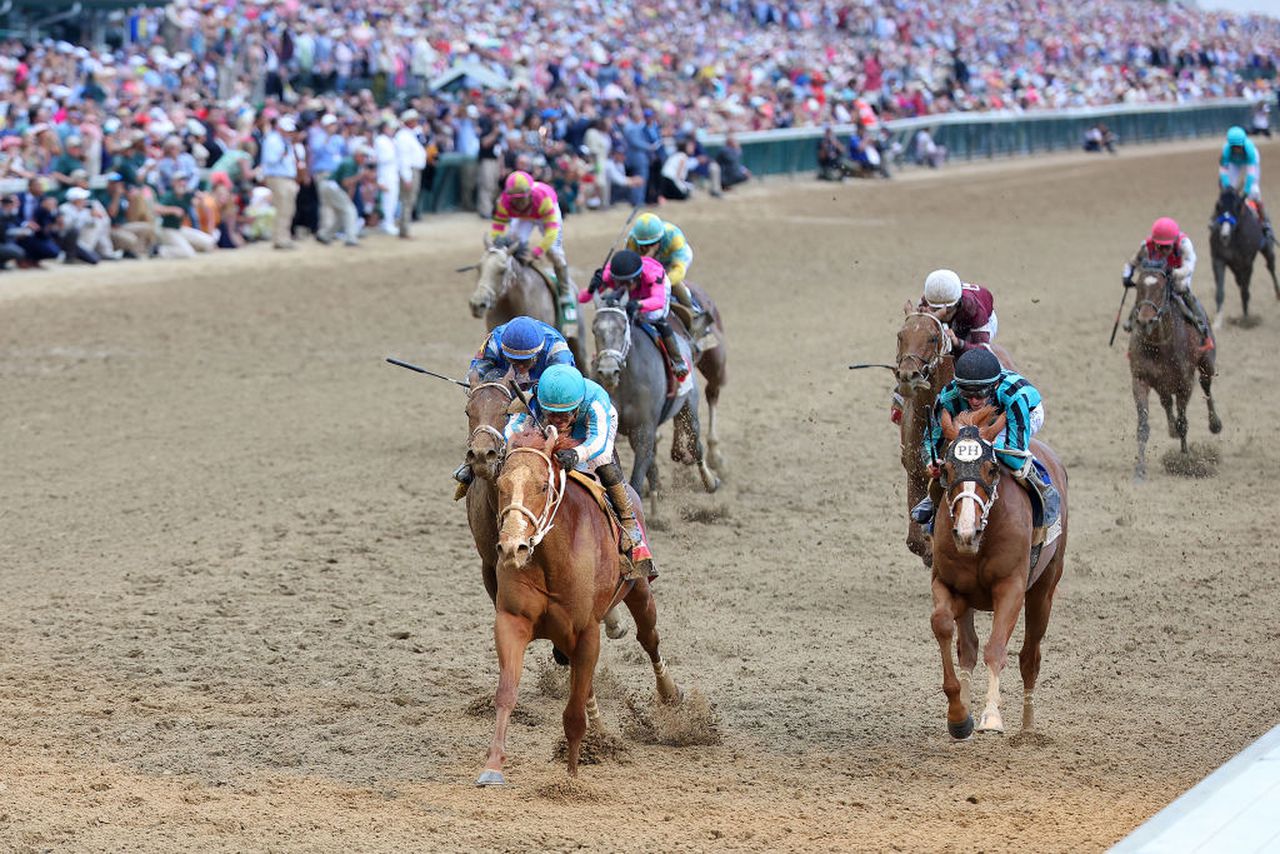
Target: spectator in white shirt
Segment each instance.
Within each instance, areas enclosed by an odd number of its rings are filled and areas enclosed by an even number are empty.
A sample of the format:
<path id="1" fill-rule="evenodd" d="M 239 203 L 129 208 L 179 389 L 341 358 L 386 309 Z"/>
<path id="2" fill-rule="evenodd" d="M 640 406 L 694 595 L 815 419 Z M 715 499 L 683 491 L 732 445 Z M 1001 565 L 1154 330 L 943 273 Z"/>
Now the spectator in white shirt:
<path id="1" fill-rule="evenodd" d="M 396 128 L 395 119 L 385 119 L 380 126 L 380 131 L 374 143 L 377 181 L 380 197 L 380 204 L 382 216 L 381 229 L 385 234 L 396 235 L 398 231 L 396 224 L 396 215 L 401 185 L 396 144 L 393 139 Z"/>
<path id="2" fill-rule="evenodd" d="M 395 135 L 394 140 L 400 183 L 400 211 L 398 223 L 399 238 L 408 239 L 410 222 L 416 206 L 422 179 L 422 172 L 426 165 L 426 150 L 420 138 L 419 123 L 419 112 L 411 108 L 401 115 L 402 125 Z"/>

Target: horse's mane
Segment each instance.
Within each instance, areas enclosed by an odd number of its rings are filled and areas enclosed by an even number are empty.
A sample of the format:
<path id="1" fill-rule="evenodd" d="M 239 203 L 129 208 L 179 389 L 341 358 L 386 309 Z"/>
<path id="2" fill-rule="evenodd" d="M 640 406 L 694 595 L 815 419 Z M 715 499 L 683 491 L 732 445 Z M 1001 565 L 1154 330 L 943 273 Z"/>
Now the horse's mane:
<path id="1" fill-rule="evenodd" d="M 535 427 L 527 427 L 511 438 L 508 444 L 510 448 L 533 448 L 545 452 L 548 440 L 541 430 Z"/>

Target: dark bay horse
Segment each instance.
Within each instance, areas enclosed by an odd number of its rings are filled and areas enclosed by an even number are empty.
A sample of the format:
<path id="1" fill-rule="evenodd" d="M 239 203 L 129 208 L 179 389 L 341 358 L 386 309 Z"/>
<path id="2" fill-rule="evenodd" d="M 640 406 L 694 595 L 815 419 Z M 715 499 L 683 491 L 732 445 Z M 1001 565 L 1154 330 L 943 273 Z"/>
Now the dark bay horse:
<path id="1" fill-rule="evenodd" d="M 1216 412 L 1211 386 L 1215 374 L 1216 344 L 1212 338 L 1203 344 L 1198 332 L 1175 305 L 1170 283 L 1162 270 L 1140 268 L 1134 275 L 1137 302 L 1134 312 L 1134 327 L 1130 336 L 1129 359 L 1133 393 L 1138 418 L 1137 435 L 1138 447 L 1134 478 L 1139 481 L 1146 478 L 1146 447 L 1149 436 L 1148 402 L 1150 390 L 1155 389 L 1167 416 L 1170 436 L 1180 440 L 1182 453 L 1187 453 L 1187 423 L 1186 409 L 1197 370 L 1208 407 L 1210 432 L 1217 434 L 1222 430 L 1222 422 Z"/>
<path id="2" fill-rule="evenodd" d="M 896 364 L 897 393 L 903 398 L 903 412 L 900 424 L 901 461 L 907 476 L 907 510 L 916 506 L 926 495 L 929 481 L 927 466 L 922 457 L 923 440 L 933 405 L 942 388 L 952 379 L 954 363 L 944 325 L 931 313 L 918 311 L 909 300 L 904 307 L 905 320 L 898 334 Z M 908 518 L 907 544 L 910 551 L 920 557 L 927 567 L 931 562 L 930 539 L 921 526 Z M 989 346 L 1005 368 L 1015 369 L 1013 361 L 1006 349 L 994 343 Z"/>
<path id="3" fill-rule="evenodd" d="M 1220 329 L 1224 319 L 1223 307 L 1226 269 L 1230 267 L 1241 294 L 1243 316 L 1248 317 L 1251 278 L 1256 256 L 1261 251 L 1272 279 L 1276 295 L 1280 300 L 1280 283 L 1276 277 L 1275 246 L 1269 240 L 1264 245 L 1262 224 L 1256 213 L 1231 186 L 1222 190 L 1210 226 L 1210 248 L 1215 286 L 1215 310 L 1214 329 Z"/>
<path id="4" fill-rule="evenodd" d="M 521 246 L 501 237 L 486 245 L 484 254 L 477 266 L 477 284 L 469 303 L 473 317 L 484 318 L 487 331 L 520 315 L 532 317 L 558 328 L 556 299 L 545 279 L 535 268 L 519 259 Z M 565 336 L 577 365 L 584 366 L 587 362 L 583 323 L 580 315 L 575 325 L 569 330 L 561 330 Z"/>
<path id="5" fill-rule="evenodd" d="M 717 472 L 723 471 L 724 457 L 721 451 L 717 427 L 717 411 L 721 389 L 727 382 L 727 353 L 724 327 L 718 307 L 701 287 L 685 282 L 697 303 L 703 307 L 710 322 L 703 337 L 710 336 L 716 341 L 714 347 L 699 347 L 695 341 L 696 357 L 696 367 L 704 382 L 704 393 L 708 408 L 706 438 L 708 464 Z M 685 330 L 692 330 L 692 318 L 682 305 L 672 300 L 672 313 L 678 316 Z"/>
<path id="6" fill-rule="evenodd" d="M 496 569 L 498 558 L 496 545 L 498 509 L 495 484 L 505 451 L 504 429 L 513 395 L 508 386 L 496 381 L 476 385 L 469 389 L 466 409 L 469 431 L 466 458 L 474 476 L 466 495 L 467 516 L 477 551 L 481 559 L 483 583 L 491 600 L 495 599 L 497 590 Z"/>
<path id="7" fill-rule="evenodd" d="M 1008 476 L 995 454 L 993 442 L 1005 425 L 1004 415 L 987 424 L 994 410 L 990 405 L 974 412 L 963 412 L 954 421 L 944 411 L 941 424 L 948 446 L 942 466 L 944 495 L 938 509 L 933 536 L 932 599 L 932 626 L 941 654 L 949 734 L 958 741 L 969 738 L 975 728 L 970 708 L 972 671 L 976 665 L 978 646 L 976 633 L 955 632 L 956 626 L 972 619 L 973 609 L 993 611 L 992 631 L 983 655 L 989 677 L 987 704 L 978 724 L 979 731 L 1005 731 L 1000 711 L 1000 676 L 1007 660 L 1007 646 L 1025 606 L 1025 637 L 1018 657 L 1024 689 L 1022 729 L 1030 732 L 1034 725 L 1033 693 L 1041 663 L 1040 645 L 1048 624 L 1055 590 L 1063 572 L 1067 535 L 1067 472 L 1049 447 L 1033 438 L 1029 450 L 1046 466 L 1061 496 L 1061 528 L 1055 539 L 1052 529 L 1034 567 L 1029 566 L 1033 532 L 1033 509 L 1026 490 Z M 950 648 L 955 636 L 960 670 L 958 675 Z"/>
<path id="8" fill-rule="evenodd" d="M 667 359 L 655 342 L 623 308 L 620 297 L 615 293 L 600 295 L 592 326 L 596 349 L 592 370 L 595 380 L 609 392 L 619 415 L 619 433 L 626 435 L 635 457 L 629 483 L 638 493 L 647 479 L 651 497 L 655 502 L 658 490 L 658 473 L 655 461 L 657 429 L 666 420 L 675 419 L 676 428 L 672 449 L 673 458 L 697 466 L 706 492 L 715 492 L 721 483 L 704 458 L 697 410 L 698 400 L 696 384 L 670 401 L 667 397 Z"/>
<path id="9" fill-rule="evenodd" d="M 552 429 L 548 437 L 535 430 L 513 437 L 497 480 L 498 516 L 495 637 L 500 673 L 496 696 L 496 725 L 486 764 L 476 785 L 503 785 L 506 732 L 516 701 L 526 647 L 535 638 L 550 639 L 570 660 L 570 693 L 562 719 L 568 747 L 568 774 L 576 776 L 581 744 L 589 720 L 598 727 L 599 713 L 593 691 L 593 677 L 600 645 L 599 622 L 619 598 L 625 602 L 635 621 L 637 638 L 652 662 L 658 695 L 666 702 L 678 702 L 682 695 L 659 652 L 656 607 L 647 579 L 622 582 L 617 545 L 607 517 L 586 489 L 566 478 L 555 460 L 554 451 L 563 446 Z M 631 496 L 638 516 L 643 519 L 638 497 Z"/>

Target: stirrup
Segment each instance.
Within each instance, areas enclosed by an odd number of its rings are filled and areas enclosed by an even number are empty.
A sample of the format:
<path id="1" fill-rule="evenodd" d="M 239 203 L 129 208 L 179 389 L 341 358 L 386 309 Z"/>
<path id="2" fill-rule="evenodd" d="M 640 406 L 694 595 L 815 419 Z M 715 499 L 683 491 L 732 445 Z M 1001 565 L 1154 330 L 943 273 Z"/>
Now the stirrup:
<path id="1" fill-rule="evenodd" d="M 670 365 L 673 373 L 677 380 L 683 381 L 690 373 L 689 368 L 685 360 L 682 358 L 678 360 L 671 360 Z"/>
<path id="2" fill-rule="evenodd" d="M 910 516 L 912 520 L 921 525 L 926 525 L 932 521 L 934 514 L 934 508 L 933 503 L 930 497 L 926 496 L 923 500 L 918 503 L 910 512 Z"/>

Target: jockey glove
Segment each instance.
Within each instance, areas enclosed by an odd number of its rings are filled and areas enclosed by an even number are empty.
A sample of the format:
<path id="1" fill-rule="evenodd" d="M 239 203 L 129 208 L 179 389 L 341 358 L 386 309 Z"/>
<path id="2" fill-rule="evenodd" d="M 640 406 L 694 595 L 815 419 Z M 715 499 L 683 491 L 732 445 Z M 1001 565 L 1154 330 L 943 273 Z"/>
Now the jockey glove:
<path id="1" fill-rule="evenodd" d="M 626 310 L 628 314 L 633 316 L 640 310 L 640 302 L 636 300 L 629 300 L 626 305 Z"/>
<path id="2" fill-rule="evenodd" d="M 1129 288 L 1134 287 L 1134 283 L 1130 278 L 1126 276 L 1122 276 L 1122 286 L 1125 288 Z"/>
<path id="3" fill-rule="evenodd" d="M 561 467 L 567 470 L 576 468 L 579 461 L 579 457 L 576 451 L 572 449 L 563 449 L 555 452 L 555 456 Z"/>
<path id="4" fill-rule="evenodd" d="M 602 268 L 597 268 L 594 272 L 591 279 L 588 290 L 592 293 L 599 291 L 604 287 L 603 272 Z"/>

